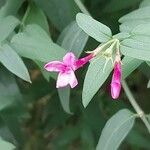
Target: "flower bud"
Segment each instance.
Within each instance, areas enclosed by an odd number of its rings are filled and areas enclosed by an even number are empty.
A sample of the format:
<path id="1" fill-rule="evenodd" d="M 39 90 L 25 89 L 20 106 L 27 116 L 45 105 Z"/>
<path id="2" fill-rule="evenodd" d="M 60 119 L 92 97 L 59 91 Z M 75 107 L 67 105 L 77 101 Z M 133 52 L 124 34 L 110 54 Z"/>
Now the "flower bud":
<path id="1" fill-rule="evenodd" d="M 119 97 L 121 89 L 121 77 L 122 73 L 121 68 L 121 62 L 120 61 L 116 61 L 115 63 L 113 75 L 111 83 L 111 95 L 113 99 L 117 99 Z"/>

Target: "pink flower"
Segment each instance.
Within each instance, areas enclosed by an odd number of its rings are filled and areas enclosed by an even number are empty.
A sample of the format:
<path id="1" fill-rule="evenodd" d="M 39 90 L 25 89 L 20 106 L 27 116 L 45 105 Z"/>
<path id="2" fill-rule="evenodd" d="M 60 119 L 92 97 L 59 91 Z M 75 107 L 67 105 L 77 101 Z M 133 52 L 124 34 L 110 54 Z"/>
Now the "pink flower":
<path id="1" fill-rule="evenodd" d="M 112 76 L 111 87 L 111 95 L 113 99 L 117 99 L 119 97 L 121 89 L 121 77 L 122 73 L 121 68 L 121 62 L 120 61 L 116 61 L 114 68 L 113 77 Z"/>
<path id="2" fill-rule="evenodd" d="M 72 52 L 68 52 L 63 58 L 63 59 L 62 63 L 61 61 L 52 61 L 47 63 L 44 67 L 47 71 L 54 72 L 58 72 L 58 76 L 56 86 L 56 88 L 59 88 L 67 86 L 69 84 L 73 89 L 78 83 L 78 82 L 74 73 L 75 71 L 76 70 L 81 67 L 85 64 L 90 60 L 93 58 L 93 54 L 91 54 L 83 58 L 79 59 L 78 60 Z"/>

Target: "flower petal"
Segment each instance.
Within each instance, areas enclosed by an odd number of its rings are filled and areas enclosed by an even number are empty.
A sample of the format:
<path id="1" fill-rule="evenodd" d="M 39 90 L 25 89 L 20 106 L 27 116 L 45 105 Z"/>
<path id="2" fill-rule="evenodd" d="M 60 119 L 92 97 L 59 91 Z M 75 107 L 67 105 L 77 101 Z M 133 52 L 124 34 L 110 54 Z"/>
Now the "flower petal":
<path id="1" fill-rule="evenodd" d="M 52 61 L 50 62 L 46 64 L 45 64 L 44 68 L 48 71 L 52 71 L 59 72 L 65 70 L 66 67 L 65 66 L 63 62 L 57 61 Z"/>
<path id="2" fill-rule="evenodd" d="M 121 89 L 121 77 L 122 75 L 121 66 L 120 62 L 116 62 L 118 63 L 115 63 L 114 71 L 111 83 L 111 94 L 113 99 L 117 99 L 119 97 Z"/>
<path id="3" fill-rule="evenodd" d="M 121 89 L 121 83 L 120 83 L 115 82 L 111 83 L 111 95 L 113 99 L 117 99 L 119 97 Z"/>
<path id="4" fill-rule="evenodd" d="M 69 83 L 72 89 L 73 88 L 78 84 L 78 82 L 73 71 L 71 70 L 67 72 L 60 72 L 58 75 L 57 83 L 56 87 L 59 88 L 67 86 Z"/>
<path id="5" fill-rule="evenodd" d="M 78 82 L 74 72 L 72 71 L 71 70 L 69 83 L 72 89 L 73 88 L 78 84 Z"/>
<path id="6" fill-rule="evenodd" d="M 75 53 L 69 52 L 63 57 L 63 62 L 67 65 L 72 67 L 74 70 L 74 65 L 76 61 L 76 58 L 74 54 Z"/>
<path id="7" fill-rule="evenodd" d="M 76 68 L 77 69 L 81 67 L 90 61 L 94 56 L 93 54 L 89 54 L 88 56 L 78 59 L 75 64 Z"/>

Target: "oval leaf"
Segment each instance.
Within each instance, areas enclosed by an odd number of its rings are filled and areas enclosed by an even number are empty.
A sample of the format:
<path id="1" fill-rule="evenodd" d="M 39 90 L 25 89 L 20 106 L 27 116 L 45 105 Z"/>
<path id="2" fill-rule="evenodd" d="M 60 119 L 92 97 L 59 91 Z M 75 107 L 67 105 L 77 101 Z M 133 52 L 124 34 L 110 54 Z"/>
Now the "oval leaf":
<path id="1" fill-rule="evenodd" d="M 121 47 L 120 49 L 123 54 L 131 57 L 143 60 L 149 61 L 150 59 L 150 50 L 149 50 L 150 48 L 150 44 L 148 43 L 141 42 L 131 39 L 127 39 L 121 42 Z"/>
<path id="2" fill-rule="evenodd" d="M 112 34 L 110 28 L 94 19 L 90 16 L 86 15 L 82 13 L 78 13 L 76 17 L 76 20 L 80 28 L 90 36 L 92 37 L 99 42 L 106 42 L 112 38 Z"/>
<path id="3" fill-rule="evenodd" d="M 132 20 L 136 20 L 137 18 L 137 20 L 142 19 L 150 19 L 150 14 L 149 16 L 150 12 L 150 7 L 144 7 L 139 9 L 138 9 L 120 18 L 119 21 L 121 23 Z"/>
<path id="4" fill-rule="evenodd" d="M 108 120 L 103 130 L 99 140 L 98 144 L 96 148 L 96 150 L 117 150 L 119 146 L 124 139 L 132 128 L 134 124 L 136 116 L 136 115 L 130 112 L 129 110 L 125 109 L 123 110 L 121 110 L 118 112 Z"/>

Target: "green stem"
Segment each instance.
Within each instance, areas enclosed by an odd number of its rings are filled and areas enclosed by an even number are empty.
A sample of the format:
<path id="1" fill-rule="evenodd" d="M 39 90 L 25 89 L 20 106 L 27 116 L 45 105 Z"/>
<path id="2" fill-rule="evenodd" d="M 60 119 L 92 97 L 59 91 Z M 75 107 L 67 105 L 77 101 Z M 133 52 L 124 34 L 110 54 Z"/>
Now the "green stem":
<path id="1" fill-rule="evenodd" d="M 25 24 L 25 22 L 27 18 L 31 8 L 29 3 L 28 6 L 22 20 L 20 26 L 19 33 L 21 31 Z"/>
<path id="2" fill-rule="evenodd" d="M 89 13 L 89 12 L 86 8 L 81 1 L 82 0 L 74 0 L 74 1 L 82 12 L 90 16 L 92 15 Z"/>
<path id="3" fill-rule="evenodd" d="M 149 132 L 150 134 L 150 125 L 146 117 L 144 112 L 137 103 L 130 90 L 125 80 L 123 80 L 122 83 L 123 88 L 131 104 L 141 119 L 143 121 Z"/>

